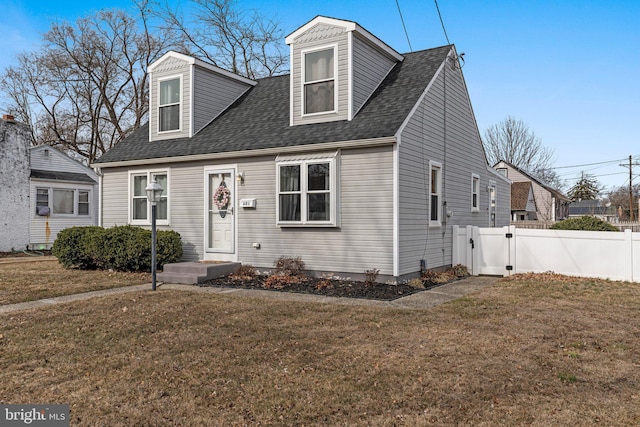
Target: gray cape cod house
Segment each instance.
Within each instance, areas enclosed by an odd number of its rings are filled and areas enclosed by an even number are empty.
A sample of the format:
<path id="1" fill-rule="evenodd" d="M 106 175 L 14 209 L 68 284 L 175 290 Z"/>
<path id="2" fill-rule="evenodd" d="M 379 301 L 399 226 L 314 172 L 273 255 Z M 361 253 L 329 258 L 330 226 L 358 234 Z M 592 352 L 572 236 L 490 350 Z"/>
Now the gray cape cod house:
<path id="1" fill-rule="evenodd" d="M 401 55 L 355 22 L 318 16 L 285 38 L 290 48 L 290 74 L 252 81 L 188 56 L 170 51 L 150 67 L 150 121 L 92 164 L 100 175 L 101 226 L 132 224 L 148 227 L 152 218 L 143 188 L 154 179 L 165 189 L 158 210 L 158 226 L 181 233 L 186 261 L 237 261 L 267 270 L 279 256 L 301 257 L 311 272 L 355 277 L 370 269 L 379 269 L 381 278 L 401 280 L 417 275 L 421 270 L 449 266 L 452 262 L 452 225 L 501 226 L 510 224 L 510 181 L 488 166 L 455 48 L 451 45 Z"/>

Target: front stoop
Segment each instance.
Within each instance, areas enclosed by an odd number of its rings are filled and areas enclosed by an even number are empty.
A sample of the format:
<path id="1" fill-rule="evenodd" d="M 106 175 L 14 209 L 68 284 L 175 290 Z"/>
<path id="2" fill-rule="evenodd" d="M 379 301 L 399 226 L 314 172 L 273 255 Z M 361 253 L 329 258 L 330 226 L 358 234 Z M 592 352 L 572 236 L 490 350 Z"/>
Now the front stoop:
<path id="1" fill-rule="evenodd" d="M 242 265 L 238 262 L 209 263 L 191 262 L 172 263 L 164 265 L 163 271 L 157 274 L 157 280 L 167 283 L 184 284 L 197 284 L 204 281 L 220 277 L 233 273 Z"/>

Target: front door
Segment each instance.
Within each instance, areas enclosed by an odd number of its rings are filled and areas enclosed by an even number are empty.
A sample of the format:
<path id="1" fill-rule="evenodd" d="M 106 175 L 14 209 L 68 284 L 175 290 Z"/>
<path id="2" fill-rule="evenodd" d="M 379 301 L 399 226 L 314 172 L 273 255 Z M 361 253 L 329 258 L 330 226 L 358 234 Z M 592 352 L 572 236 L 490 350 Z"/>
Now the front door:
<path id="1" fill-rule="evenodd" d="M 236 224 L 235 199 L 235 168 L 226 168 L 224 169 L 213 169 L 205 171 L 206 188 L 205 194 L 206 198 L 205 203 L 205 259 L 225 261 L 235 261 L 235 228 Z"/>

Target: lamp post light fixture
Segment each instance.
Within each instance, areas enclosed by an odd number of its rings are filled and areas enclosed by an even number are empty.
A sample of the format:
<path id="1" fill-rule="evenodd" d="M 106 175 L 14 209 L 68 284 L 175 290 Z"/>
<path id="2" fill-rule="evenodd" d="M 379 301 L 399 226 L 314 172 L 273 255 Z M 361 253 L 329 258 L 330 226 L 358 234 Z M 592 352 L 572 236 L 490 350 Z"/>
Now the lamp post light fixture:
<path id="1" fill-rule="evenodd" d="M 147 195 L 147 199 L 151 204 L 151 217 L 152 221 L 151 228 L 152 233 L 151 252 L 151 261 L 152 283 L 152 290 L 156 291 L 156 268 L 157 264 L 156 257 L 156 213 L 157 203 L 160 201 L 163 190 L 160 184 L 155 181 L 150 182 L 145 189 Z"/>

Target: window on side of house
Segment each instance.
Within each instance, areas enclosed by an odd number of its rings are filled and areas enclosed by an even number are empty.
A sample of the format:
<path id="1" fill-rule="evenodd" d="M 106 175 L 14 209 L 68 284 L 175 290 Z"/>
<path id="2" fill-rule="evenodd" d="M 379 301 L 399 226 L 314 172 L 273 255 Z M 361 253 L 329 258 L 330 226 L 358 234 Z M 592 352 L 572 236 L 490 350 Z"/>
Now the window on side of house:
<path id="1" fill-rule="evenodd" d="M 430 213 L 430 219 L 429 226 L 440 226 L 441 224 L 442 206 L 441 208 L 442 198 L 441 196 L 442 192 L 442 166 L 440 163 L 430 162 L 430 201 L 429 205 Z"/>
<path id="2" fill-rule="evenodd" d="M 283 226 L 291 225 L 298 226 L 337 226 L 337 211 L 336 204 L 337 197 L 336 174 L 336 161 L 334 157 L 330 159 L 314 159 L 298 161 L 287 161 L 277 163 L 277 187 L 278 191 L 277 214 L 277 224 Z"/>
<path id="3" fill-rule="evenodd" d="M 476 174 L 472 174 L 471 179 L 471 212 L 479 212 L 479 175 Z"/>
<path id="4" fill-rule="evenodd" d="M 89 191 L 83 190 L 78 190 L 78 215 L 88 216 L 90 214 L 89 207 L 90 206 L 89 201 Z"/>
<path id="5" fill-rule="evenodd" d="M 160 202 L 158 202 L 156 209 L 156 218 L 159 224 L 168 224 L 169 214 L 168 171 L 159 171 L 157 172 L 148 172 L 132 173 L 130 176 L 131 194 L 130 207 L 131 223 L 141 225 L 147 225 L 151 223 L 151 205 L 147 200 L 146 188 L 149 182 L 156 181 L 163 189 Z"/>
<path id="6" fill-rule="evenodd" d="M 303 75 L 303 115 L 331 112 L 335 111 L 335 47 L 330 47 L 319 50 L 303 52 L 303 64 L 304 68 Z"/>
<path id="7" fill-rule="evenodd" d="M 36 207 L 49 207 L 49 188 L 37 188 L 36 193 Z"/>
<path id="8" fill-rule="evenodd" d="M 81 216 L 85 215 L 89 215 L 90 201 L 90 191 L 71 188 L 41 187 L 36 189 L 36 215 L 66 216 L 77 215 Z"/>
<path id="9" fill-rule="evenodd" d="M 56 215 L 60 214 L 65 215 L 74 215 L 74 205 L 75 191 L 72 189 L 59 189 L 53 188 L 53 214 Z"/>
<path id="10" fill-rule="evenodd" d="M 159 132 L 176 131 L 180 129 L 181 95 L 181 77 L 177 77 L 159 81 L 158 124 Z"/>

